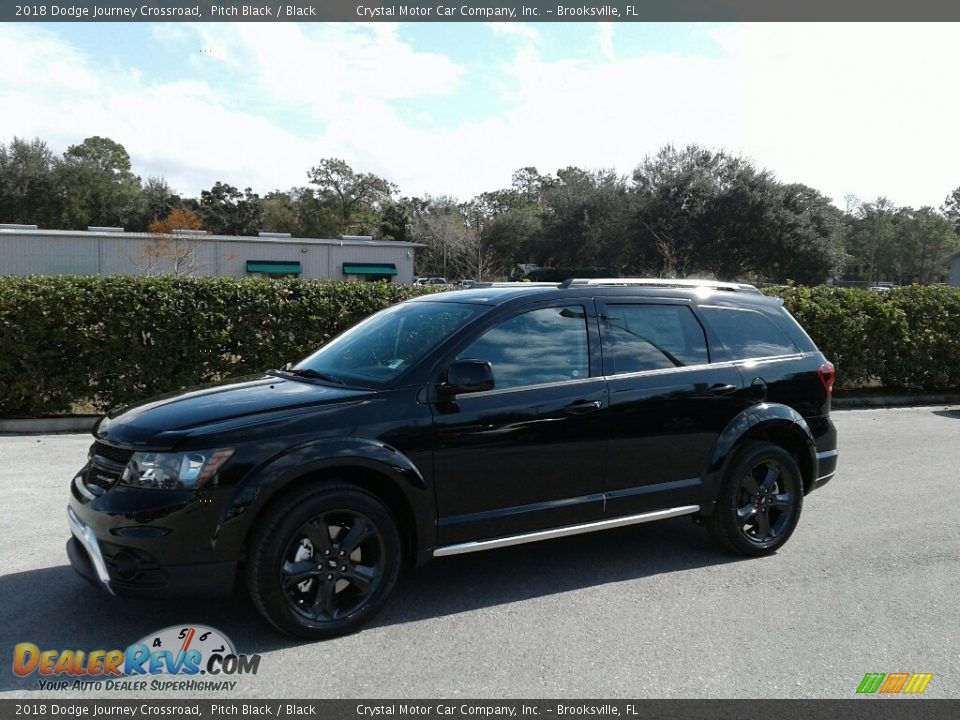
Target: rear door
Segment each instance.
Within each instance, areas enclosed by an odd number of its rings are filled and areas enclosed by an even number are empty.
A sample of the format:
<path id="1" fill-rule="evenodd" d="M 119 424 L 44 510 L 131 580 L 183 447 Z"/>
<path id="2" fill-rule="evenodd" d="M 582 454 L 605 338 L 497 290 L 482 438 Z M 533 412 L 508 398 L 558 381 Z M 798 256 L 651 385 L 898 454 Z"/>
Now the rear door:
<path id="1" fill-rule="evenodd" d="M 707 466 L 712 449 L 723 428 L 747 405 L 741 375 L 732 363 L 711 364 L 707 332 L 692 302 L 681 299 L 625 299 L 610 297 L 598 304 L 605 372 L 610 392 L 608 469 L 604 486 L 608 517 L 697 503 L 701 496 L 703 470 Z"/>

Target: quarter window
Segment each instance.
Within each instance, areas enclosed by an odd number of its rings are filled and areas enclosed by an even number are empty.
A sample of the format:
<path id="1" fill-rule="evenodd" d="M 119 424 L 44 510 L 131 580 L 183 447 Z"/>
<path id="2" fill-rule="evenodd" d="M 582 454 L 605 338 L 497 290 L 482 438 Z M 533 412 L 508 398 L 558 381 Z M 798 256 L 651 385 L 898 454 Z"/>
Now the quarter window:
<path id="1" fill-rule="evenodd" d="M 489 330 L 458 355 L 458 359 L 475 359 L 489 361 L 492 365 L 496 390 L 581 379 L 590 376 L 586 315 L 583 305 L 545 308 L 529 311 L 509 319 Z"/>
<path id="2" fill-rule="evenodd" d="M 722 307 L 701 306 L 701 311 L 709 324 L 714 329 L 733 360 L 755 358 L 798 353 L 798 349 L 785 333 L 771 319 L 759 312 L 751 310 Z"/>
<path id="3" fill-rule="evenodd" d="M 604 356 L 612 361 L 613 374 L 620 374 L 703 364 L 708 362 L 707 345 L 703 329 L 689 307 L 677 305 L 608 304 L 604 329 Z"/>

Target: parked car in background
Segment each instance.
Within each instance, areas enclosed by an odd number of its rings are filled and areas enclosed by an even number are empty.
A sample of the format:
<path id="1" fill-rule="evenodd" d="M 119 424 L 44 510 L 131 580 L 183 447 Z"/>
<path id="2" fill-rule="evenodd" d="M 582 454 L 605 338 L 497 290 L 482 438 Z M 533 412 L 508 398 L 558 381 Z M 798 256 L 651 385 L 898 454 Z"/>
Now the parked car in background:
<path id="1" fill-rule="evenodd" d="M 455 284 L 457 289 L 470 289 L 478 285 L 478 281 L 471 279 L 462 279 Z"/>
<path id="2" fill-rule="evenodd" d="M 422 278 L 415 279 L 414 285 L 444 285 L 449 284 L 447 279 L 442 277 L 426 277 Z"/>
<path id="3" fill-rule="evenodd" d="M 229 595 L 241 586 L 273 627 L 300 638 L 323 639 L 356 630 L 384 606 L 404 564 L 683 516 L 705 526 L 724 550 L 755 558 L 781 549 L 797 528 L 805 496 L 835 476 L 838 439 L 830 415 L 834 368 L 776 298 L 764 296 L 751 286 L 716 282 L 611 279 L 489 285 L 477 289 L 426 295 L 388 308 L 360 322 L 295 365 L 163 397 L 113 411 L 96 425 L 87 463 L 70 482 L 68 555 L 77 572 L 112 594 L 149 597 Z"/>

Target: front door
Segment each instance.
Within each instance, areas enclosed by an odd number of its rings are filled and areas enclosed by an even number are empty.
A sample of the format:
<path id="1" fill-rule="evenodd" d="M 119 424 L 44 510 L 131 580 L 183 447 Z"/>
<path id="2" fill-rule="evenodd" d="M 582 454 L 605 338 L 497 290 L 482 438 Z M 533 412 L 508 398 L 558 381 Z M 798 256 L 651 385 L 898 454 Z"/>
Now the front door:
<path id="1" fill-rule="evenodd" d="M 439 520 L 438 545 L 505 536 L 597 519 L 602 515 L 606 444 L 603 416 L 608 403 L 607 388 L 600 369 L 599 342 L 593 301 L 543 305 L 501 318 L 456 354 L 456 359 L 486 360 L 493 366 L 494 390 L 458 396 L 454 401 L 434 405 L 435 445 L 434 466 Z"/>

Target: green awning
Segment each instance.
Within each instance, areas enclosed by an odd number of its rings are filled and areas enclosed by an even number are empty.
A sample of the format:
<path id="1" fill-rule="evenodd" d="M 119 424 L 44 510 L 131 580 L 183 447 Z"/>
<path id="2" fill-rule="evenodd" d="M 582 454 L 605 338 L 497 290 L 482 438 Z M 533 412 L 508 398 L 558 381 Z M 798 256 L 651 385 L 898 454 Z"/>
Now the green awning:
<path id="1" fill-rule="evenodd" d="M 395 264 L 391 263 L 385 263 L 381 264 L 373 263 L 361 264 L 343 263 L 343 273 L 346 275 L 373 275 L 390 276 L 398 274 Z"/>
<path id="2" fill-rule="evenodd" d="M 301 265 L 299 261 L 246 261 L 246 271 L 250 273 L 291 274 L 301 274 Z"/>

